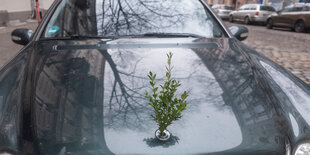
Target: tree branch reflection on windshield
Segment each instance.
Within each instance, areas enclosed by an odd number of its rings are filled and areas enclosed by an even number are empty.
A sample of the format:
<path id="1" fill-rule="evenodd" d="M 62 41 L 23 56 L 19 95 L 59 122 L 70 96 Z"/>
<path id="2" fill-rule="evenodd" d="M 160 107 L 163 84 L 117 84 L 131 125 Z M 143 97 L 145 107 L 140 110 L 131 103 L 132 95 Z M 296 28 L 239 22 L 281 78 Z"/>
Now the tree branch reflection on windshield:
<path id="1" fill-rule="evenodd" d="M 210 38 L 213 37 L 219 37 L 223 34 L 219 26 L 206 9 L 204 5 L 200 1 L 176 0 L 158 0 L 154 1 L 144 0 L 66 0 L 61 2 L 51 19 L 45 31 L 45 38 L 54 38 L 76 36 L 90 36 L 94 37 L 99 36 L 114 36 L 139 35 L 149 33 L 183 33 L 194 34 Z"/>

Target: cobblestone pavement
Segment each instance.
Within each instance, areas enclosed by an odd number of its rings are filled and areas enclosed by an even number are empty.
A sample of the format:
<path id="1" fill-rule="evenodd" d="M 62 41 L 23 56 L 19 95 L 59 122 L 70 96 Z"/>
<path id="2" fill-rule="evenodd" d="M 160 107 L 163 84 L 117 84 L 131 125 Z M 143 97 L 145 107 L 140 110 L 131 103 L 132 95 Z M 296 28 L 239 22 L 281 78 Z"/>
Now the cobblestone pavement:
<path id="1" fill-rule="evenodd" d="M 287 29 L 266 29 L 265 26 L 254 25 L 247 26 L 249 30 L 249 34 L 248 38 L 243 42 L 257 51 L 262 53 L 266 56 L 287 69 L 307 83 L 310 84 L 310 32 L 304 33 L 297 33 Z M 241 25 L 246 26 L 239 23 L 233 23 L 225 22 L 228 26 L 237 25 Z"/>
<path id="2" fill-rule="evenodd" d="M 19 51 L 23 46 L 19 45 L 16 44 L 11 41 L 11 33 L 14 29 L 21 28 L 26 28 L 34 30 L 38 24 L 37 23 L 36 21 L 29 21 L 26 23 L 18 23 L 14 26 L 4 27 L 0 27 L 0 68 L 10 61 Z"/>

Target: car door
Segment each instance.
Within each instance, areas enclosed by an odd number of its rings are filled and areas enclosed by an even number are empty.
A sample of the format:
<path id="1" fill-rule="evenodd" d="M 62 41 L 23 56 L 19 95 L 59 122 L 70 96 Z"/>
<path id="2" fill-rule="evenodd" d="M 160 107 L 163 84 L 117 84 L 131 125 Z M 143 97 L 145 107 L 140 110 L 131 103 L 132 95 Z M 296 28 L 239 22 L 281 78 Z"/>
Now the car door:
<path id="1" fill-rule="evenodd" d="M 260 8 L 259 9 L 259 5 L 251 5 L 250 9 L 247 15 L 249 16 L 250 20 L 254 20 L 253 19 L 256 14 L 256 12 L 258 12 Z"/>
<path id="2" fill-rule="evenodd" d="M 273 18 L 274 22 L 274 24 L 275 26 L 288 27 L 289 25 L 288 19 L 291 18 L 291 15 L 293 11 L 294 7 L 295 6 L 291 5 L 278 12 L 278 16 L 276 16 Z"/>
<path id="3" fill-rule="evenodd" d="M 250 9 L 251 6 L 249 5 L 245 5 L 244 9 L 241 11 L 240 10 L 239 18 L 240 20 L 244 20 L 245 16 L 249 13 Z"/>
<path id="4" fill-rule="evenodd" d="M 294 28 L 295 24 L 298 19 L 302 19 L 301 18 L 304 6 L 302 5 L 295 5 L 292 10 L 289 14 L 285 24 L 286 24 L 286 26 L 293 28 Z"/>
<path id="5" fill-rule="evenodd" d="M 244 5 L 242 6 L 237 10 L 236 11 L 233 15 L 234 19 L 240 20 L 242 18 L 240 17 L 244 11 L 246 7 L 246 5 Z"/>

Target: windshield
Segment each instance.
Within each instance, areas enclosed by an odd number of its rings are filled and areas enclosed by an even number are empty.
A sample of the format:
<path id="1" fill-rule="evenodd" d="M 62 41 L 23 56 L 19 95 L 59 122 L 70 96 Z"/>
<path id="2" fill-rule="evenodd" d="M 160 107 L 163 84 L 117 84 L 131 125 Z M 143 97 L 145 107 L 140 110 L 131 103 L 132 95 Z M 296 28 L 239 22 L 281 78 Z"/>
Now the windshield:
<path id="1" fill-rule="evenodd" d="M 57 38 L 77 36 L 82 36 L 103 37 L 131 35 L 158 34 L 156 33 L 165 34 L 194 34 L 208 38 L 224 36 L 223 35 L 222 29 L 211 15 L 206 7 L 198 0 L 188 1 L 190 0 L 155 0 L 111 0 L 107 1 L 103 0 L 63 0 L 58 6 L 47 25 L 42 38 Z"/>

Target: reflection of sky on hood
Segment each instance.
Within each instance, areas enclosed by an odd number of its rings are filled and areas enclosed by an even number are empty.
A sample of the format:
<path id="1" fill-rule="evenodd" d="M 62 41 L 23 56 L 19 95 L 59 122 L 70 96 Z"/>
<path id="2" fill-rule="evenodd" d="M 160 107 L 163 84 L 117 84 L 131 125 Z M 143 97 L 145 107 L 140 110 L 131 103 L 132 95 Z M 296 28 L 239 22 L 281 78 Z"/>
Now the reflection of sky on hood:
<path id="1" fill-rule="evenodd" d="M 289 118 L 290 118 L 293 130 L 295 136 L 298 137 L 299 135 L 299 127 L 297 122 L 293 115 L 291 113 L 289 114 Z"/>
<path id="2" fill-rule="evenodd" d="M 105 138 L 107 145 L 112 152 L 118 154 L 157 154 L 192 153 L 202 153 L 226 150 L 237 146 L 242 142 L 242 137 L 240 128 L 232 110 L 230 106 L 224 106 L 224 102 L 221 95 L 223 92 L 219 86 L 211 72 L 207 68 L 196 54 L 190 49 L 136 49 L 128 50 L 107 50 L 116 64 L 122 80 L 130 94 L 134 96 L 130 101 L 130 106 L 137 110 L 136 115 L 125 103 L 124 98 L 119 103 L 122 94 L 118 86 L 117 91 L 118 100 L 115 96 L 111 99 L 111 93 L 114 83 L 114 77 L 110 66 L 106 63 L 104 76 L 104 128 Z M 172 65 L 173 65 L 172 76 L 180 81 L 182 85 L 179 88 L 178 96 L 185 90 L 189 91 L 188 104 L 188 108 L 183 112 L 184 116 L 179 120 L 174 122 L 168 129 L 176 136 L 180 139 L 176 144 L 166 148 L 160 146 L 150 148 L 143 139 L 154 137 L 154 132 L 157 128 L 155 122 L 151 120 L 149 115 L 152 111 L 151 107 L 147 105 L 147 101 L 144 97 L 145 90 L 150 91 L 149 81 L 147 75 L 149 71 L 157 74 L 157 79 L 160 85 L 165 77 L 165 67 L 167 63 L 167 52 L 173 52 Z M 109 105 L 110 101 L 112 107 L 109 111 Z"/>
<path id="3" fill-rule="evenodd" d="M 274 80 L 289 98 L 291 102 L 300 114 L 308 124 L 309 126 L 310 124 L 310 105 L 309 107 L 310 99 L 310 95 L 308 94 L 286 76 L 268 64 L 262 61 L 260 61 L 260 62 L 265 69 L 266 69 L 268 73 Z M 294 134 L 298 136 L 298 131 L 297 131 L 299 128 L 297 122 L 296 124 L 296 120 L 292 118 L 292 115 L 290 115 L 290 118 L 292 122 L 292 126 L 294 130 Z"/>
<path id="4" fill-rule="evenodd" d="M 191 33 L 196 34 L 210 38 L 214 36 L 213 31 L 214 27 L 213 23 L 208 16 L 203 6 L 199 1 L 179 0 L 160 0 L 156 1 L 140 0 L 129 0 L 121 1 L 120 3 L 123 8 L 119 14 L 115 13 L 119 10 L 119 2 L 115 1 L 112 6 L 109 1 L 97 0 L 96 5 L 97 23 L 98 35 L 134 35 L 146 33 Z"/>

